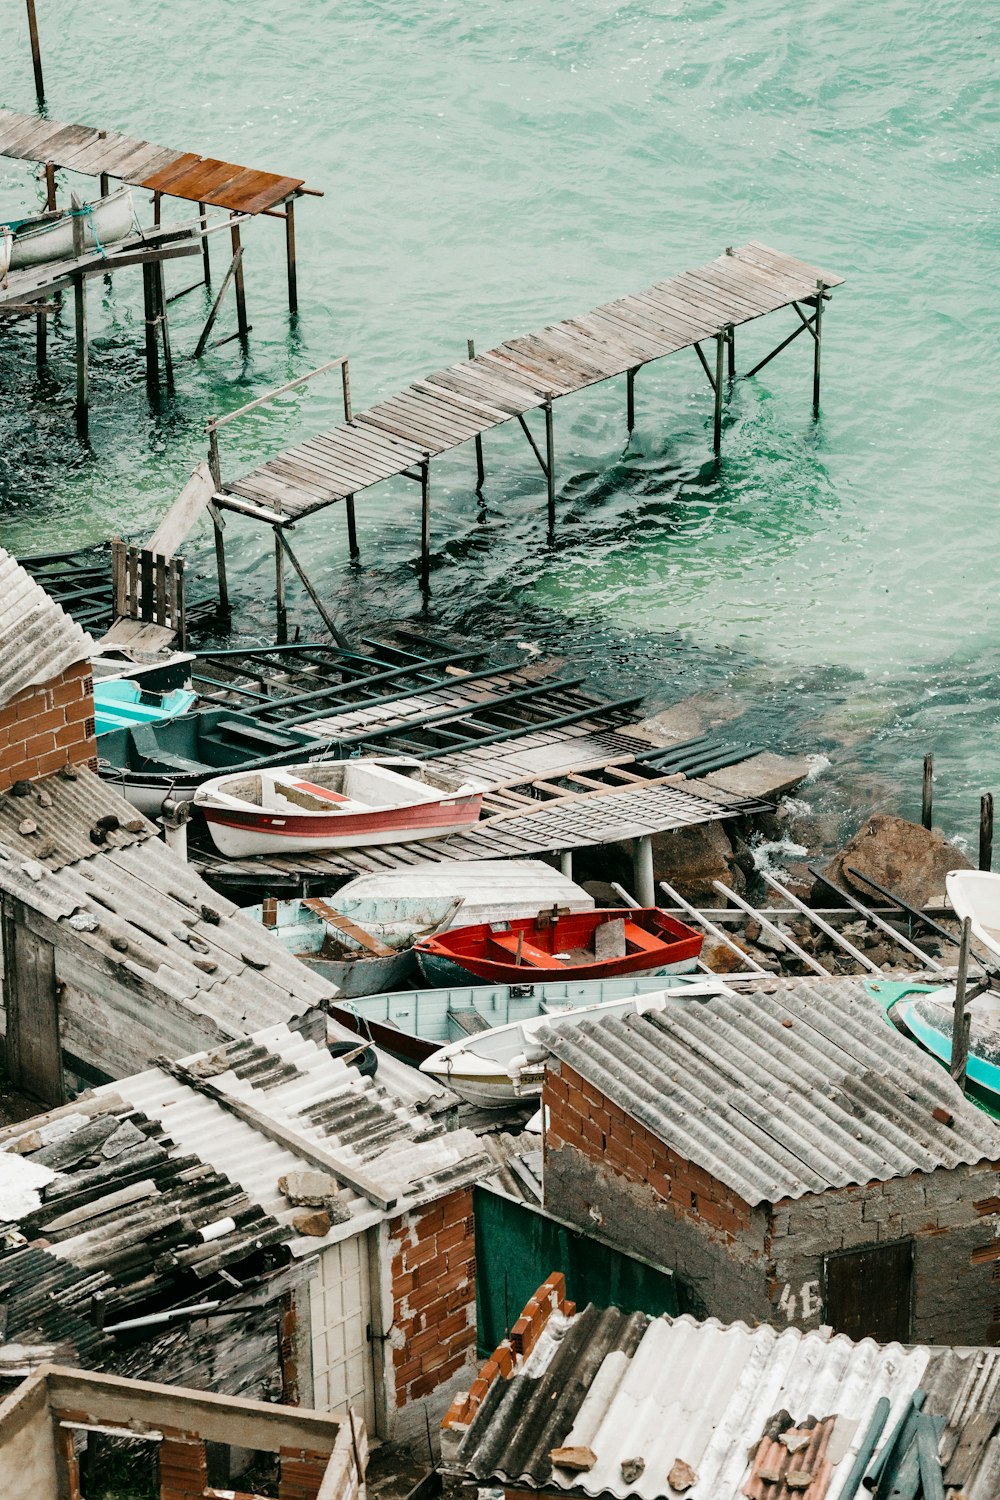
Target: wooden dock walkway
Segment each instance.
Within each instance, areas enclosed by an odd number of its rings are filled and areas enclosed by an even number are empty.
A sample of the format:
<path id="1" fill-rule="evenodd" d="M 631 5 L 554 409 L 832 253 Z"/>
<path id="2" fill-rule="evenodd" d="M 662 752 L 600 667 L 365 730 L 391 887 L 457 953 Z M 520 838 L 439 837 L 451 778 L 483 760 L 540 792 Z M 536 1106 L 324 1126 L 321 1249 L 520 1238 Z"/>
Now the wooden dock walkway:
<path id="1" fill-rule="evenodd" d="M 506 341 L 493 349 L 435 373 L 364 412 L 349 416 L 341 425 L 285 451 L 249 473 L 223 484 L 217 504 L 283 527 L 392 476 L 425 469 L 431 459 L 499 425 L 541 408 L 546 414 L 546 455 L 527 434 L 544 471 L 552 467 L 551 408 L 554 400 L 623 373 L 629 376 L 629 428 L 634 424 L 633 382 L 641 366 L 684 349 L 696 349 L 720 401 L 727 348 L 733 376 L 733 329 L 786 307 L 798 310 L 799 321 L 792 336 L 820 326 L 821 294 L 842 283 L 843 278 L 753 241 L 701 267 L 532 334 Z M 718 342 L 710 364 L 699 346 L 708 339 Z"/>

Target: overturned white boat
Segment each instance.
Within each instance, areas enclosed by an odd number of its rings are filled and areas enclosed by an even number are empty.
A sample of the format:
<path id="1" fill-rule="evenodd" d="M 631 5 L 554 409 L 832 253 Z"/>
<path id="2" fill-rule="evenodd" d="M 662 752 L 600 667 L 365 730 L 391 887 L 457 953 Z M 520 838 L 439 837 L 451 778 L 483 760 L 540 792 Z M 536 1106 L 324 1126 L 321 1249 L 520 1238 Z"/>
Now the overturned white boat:
<path id="1" fill-rule="evenodd" d="M 82 242 L 85 251 L 99 250 L 127 237 L 135 223 L 131 190 L 124 186 L 106 197 L 68 209 L 54 210 L 0 226 L 0 239 L 7 233 L 11 236 L 8 260 L 9 270 L 16 270 L 75 257 L 74 217 L 82 218 Z M 0 249 L 0 265 L 3 257 Z"/>
<path id="2" fill-rule="evenodd" d="M 666 1006 L 701 1002 L 717 996 L 732 993 L 723 982 L 698 978 L 688 979 L 678 976 L 668 988 L 585 1006 L 568 1007 L 560 1012 L 551 1007 L 545 1014 L 466 1037 L 440 1049 L 420 1064 L 420 1068 L 471 1104 L 483 1109 L 501 1109 L 538 1095 L 544 1079 L 547 1052 L 534 1038 L 540 1027 L 565 1028 L 592 1020 L 663 1010 Z"/>
<path id="3" fill-rule="evenodd" d="M 372 921 L 388 927 L 397 924 L 411 934 L 421 929 L 438 928 L 449 905 L 455 908 L 445 928 L 531 916 L 555 906 L 570 912 L 594 910 L 595 901 L 585 890 L 555 868 L 537 860 L 486 860 L 471 862 L 426 863 L 359 876 L 342 886 L 330 902 L 338 911 L 364 925 Z"/>
<path id="4" fill-rule="evenodd" d="M 956 915 L 960 920 L 970 918 L 972 935 L 1000 959 L 1000 874 L 975 870 L 951 871 L 946 878 L 946 893 Z"/>

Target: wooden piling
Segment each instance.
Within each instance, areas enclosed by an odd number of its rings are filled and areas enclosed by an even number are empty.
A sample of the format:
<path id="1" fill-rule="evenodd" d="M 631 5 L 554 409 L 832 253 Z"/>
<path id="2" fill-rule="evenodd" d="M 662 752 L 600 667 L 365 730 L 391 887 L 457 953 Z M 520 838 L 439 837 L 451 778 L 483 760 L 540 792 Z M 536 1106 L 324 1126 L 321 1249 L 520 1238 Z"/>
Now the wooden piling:
<path id="1" fill-rule="evenodd" d="M 992 871 L 993 841 L 994 801 L 992 792 L 981 796 L 979 844 L 979 859 L 978 868 L 982 871 Z"/>
<path id="2" fill-rule="evenodd" d="M 930 830 L 932 826 L 933 804 L 933 770 L 934 760 L 933 753 L 929 753 L 924 756 L 923 769 L 922 802 L 921 822 L 924 828 Z"/>
<path id="3" fill-rule="evenodd" d="M 971 1017 L 967 1016 L 965 1004 L 971 932 L 971 919 L 967 917 L 962 922 L 953 1018 L 950 1075 L 964 1094 L 966 1090 L 966 1075 Z"/>
<path id="4" fill-rule="evenodd" d="M 477 474 L 476 493 L 481 495 L 485 479 L 483 445 L 481 433 L 477 433 L 475 439 L 475 448 L 477 468 Z M 469 338 L 467 342 L 468 356 L 470 361 L 475 358 L 475 344 L 473 339 Z"/>
<path id="5" fill-rule="evenodd" d="M 162 344 L 164 368 L 167 390 L 172 395 L 175 389 L 173 364 L 167 315 L 167 299 L 165 291 L 165 277 L 164 262 L 160 260 L 154 263 L 154 284 L 157 304 L 156 315 L 159 334 Z"/>
<path id="6" fill-rule="evenodd" d="M 26 0 L 29 32 L 37 104 L 40 108 L 45 103 L 45 94 L 35 0 Z"/>
<path id="7" fill-rule="evenodd" d="M 280 645 L 287 640 L 287 618 L 285 590 L 284 550 L 279 526 L 273 528 L 274 534 L 275 570 L 276 580 L 276 609 L 277 641 Z"/>
<path id="8" fill-rule="evenodd" d="M 285 203 L 286 249 L 289 314 L 293 316 L 297 314 L 298 309 L 297 292 L 297 277 L 294 206 L 294 197 L 289 197 Z"/>
<path id="9" fill-rule="evenodd" d="M 78 436 L 85 439 L 89 431 L 89 375 L 87 301 L 86 279 L 81 273 L 73 277 L 76 351 L 76 402 L 75 411 Z"/>
<path id="10" fill-rule="evenodd" d="M 723 374 L 726 338 L 726 334 L 723 329 L 716 336 L 716 358 L 714 380 L 714 403 L 713 446 L 716 456 L 721 455 L 722 423 L 722 406 Z"/>
<path id="11" fill-rule="evenodd" d="M 630 437 L 635 427 L 635 398 L 634 394 L 635 378 L 638 371 L 638 366 L 627 370 L 626 380 L 627 430 Z"/>
<path id="12" fill-rule="evenodd" d="M 824 282 L 820 278 L 817 282 L 817 289 L 814 334 L 813 410 L 814 417 L 818 417 L 820 401 L 821 346 L 822 326 L 822 317 L 825 288 Z"/>
<path id="13" fill-rule="evenodd" d="M 727 344 L 728 366 L 728 380 L 730 384 L 736 379 L 735 352 L 735 331 L 733 325 L 728 328 Z"/>
<path id="14" fill-rule="evenodd" d="M 44 169 L 46 188 L 46 211 L 53 211 L 57 208 L 55 173 L 56 169 L 54 162 L 47 162 Z"/>
<path id="15" fill-rule="evenodd" d="M 153 262 L 144 262 L 142 267 L 145 329 L 146 384 L 149 394 L 154 395 L 159 394 L 160 384 L 157 339 L 155 269 Z"/>
<path id="16" fill-rule="evenodd" d="M 354 561 L 360 559 L 360 551 L 358 543 L 355 506 L 355 498 L 352 494 L 345 497 L 345 509 L 350 559 Z"/>
<path id="17" fill-rule="evenodd" d="M 207 232 L 207 209 L 204 203 L 199 202 L 198 206 L 200 227 L 202 236 L 203 277 L 205 287 L 211 287 L 211 273 L 210 244 Z"/>
<path id="18" fill-rule="evenodd" d="M 430 509 L 429 486 L 429 458 L 426 454 L 420 466 L 421 500 L 421 587 L 424 594 L 429 593 L 430 551 Z"/>
<path id="19" fill-rule="evenodd" d="M 554 449 L 553 402 L 550 394 L 544 404 L 546 456 L 547 506 L 547 520 L 548 538 L 550 542 L 554 541 L 556 516 L 555 499 Z"/>
<path id="20" fill-rule="evenodd" d="M 209 508 L 213 523 L 218 586 L 219 593 L 218 608 L 221 616 L 228 618 L 230 610 L 226 561 L 224 547 L 224 518 L 216 505 L 212 504 Z M 209 441 L 209 467 L 214 487 L 217 492 L 222 489 L 221 463 L 217 432 L 214 424 L 210 424 L 208 431 Z"/>
<path id="21" fill-rule="evenodd" d="M 245 343 L 249 330 L 247 318 L 240 227 L 235 215 L 231 221 L 231 244 L 235 267 L 234 272 L 238 327 L 240 340 Z"/>

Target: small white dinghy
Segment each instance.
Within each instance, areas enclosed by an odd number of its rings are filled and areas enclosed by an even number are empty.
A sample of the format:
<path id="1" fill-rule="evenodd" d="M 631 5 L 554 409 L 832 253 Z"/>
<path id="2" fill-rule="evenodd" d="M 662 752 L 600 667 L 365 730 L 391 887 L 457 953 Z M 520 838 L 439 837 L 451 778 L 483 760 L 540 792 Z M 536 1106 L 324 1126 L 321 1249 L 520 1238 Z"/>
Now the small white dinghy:
<path id="1" fill-rule="evenodd" d="M 946 893 L 956 915 L 960 920 L 971 919 L 971 934 L 1000 959 L 1000 874 L 975 870 L 951 871 L 946 878 Z"/>
<path id="2" fill-rule="evenodd" d="M 9 270 L 17 270 L 74 257 L 74 216 L 82 217 L 84 250 L 90 251 L 104 247 L 126 238 L 133 228 L 134 216 L 131 190 L 124 186 L 105 197 L 69 210 L 54 210 L 0 227 L 0 236 L 7 229 L 13 236 L 9 256 Z"/>
<path id="3" fill-rule="evenodd" d="M 330 900 L 338 911 L 367 927 L 372 922 L 384 925 L 398 923 L 411 935 L 419 929 L 439 928 L 447 906 L 454 903 L 453 913 L 445 928 L 533 916 L 541 910 L 555 906 L 571 912 L 594 910 L 595 900 L 561 871 L 536 860 L 486 860 L 470 862 L 423 863 L 359 876 L 342 886 Z"/>
<path id="4" fill-rule="evenodd" d="M 670 988 L 590 1005 L 565 1008 L 546 1007 L 546 1012 L 533 1018 L 493 1028 L 445 1046 L 419 1064 L 421 1069 L 471 1104 L 483 1109 L 502 1109 L 540 1094 L 544 1077 L 547 1052 L 533 1037 L 543 1027 L 563 1028 L 605 1018 L 644 1013 L 733 993 L 723 982 L 698 978 L 687 981 L 676 978 Z"/>
<path id="5" fill-rule="evenodd" d="M 484 789 L 468 784 L 455 787 L 411 757 L 374 757 L 302 764 L 220 776 L 202 783 L 195 792 L 194 804 L 202 812 L 216 847 L 226 856 L 238 858 L 260 854 L 304 852 L 361 847 L 441 837 L 455 833 L 479 821 Z"/>

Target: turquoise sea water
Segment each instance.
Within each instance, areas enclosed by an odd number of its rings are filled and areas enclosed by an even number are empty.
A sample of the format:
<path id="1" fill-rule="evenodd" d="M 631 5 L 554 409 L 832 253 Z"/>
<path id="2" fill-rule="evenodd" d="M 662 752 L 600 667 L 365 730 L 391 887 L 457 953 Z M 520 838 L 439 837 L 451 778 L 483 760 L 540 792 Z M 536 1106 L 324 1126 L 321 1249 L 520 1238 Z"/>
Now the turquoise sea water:
<path id="1" fill-rule="evenodd" d="M 972 835 L 981 790 L 1000 790 L 996 576 L 997 301 L 998 13 L 952 0 L 615 4 L 591 0 L 339 0 L 171 0 L 38 0 L 50 114 L 305 177 L 327 195 L 299 205 L 300 318 L 288 327 L 280 224 L 261 220 L 245 232 L 251 343 L 246 363 L 234 343 L 178 370 L 177 397 L 151 408 L 143 383 L 140 274 L 93 285 L 92 443 L 83 449 L 73 434 L 72 308 L 65 306 L 47 380 L 36 381 L 29 328 L 0 337 L 0 536 L 25 554 L 150 529 L 204 449 L 204 421 L 345 352 L 357 409 L 461 355 L 470 334 L 481 348 L 698 264 L 753 237 L 845 275 L 825 318 L 822 418 L 812 422 L 810 352 L 804 339 L 729 398 L 721 468 L 711 462 L 711 395 L 693 353 L 678 354 L 638 376 L 638 430 L 626 448 L 623 381 L 557 403 L 558 544 L 545 550 L 543 477 L 516 429 L 488 435 L 486 505 L 477 507 L 471 448 L 435 462 L 431 620 L 559 650 L 615 695 L 645 688 L 659 704 L 700 693 L 709 714 L 780 748 L 825 751 L 834 763 L 811 795 L 853 816 L 878 803 L 913 815 L 925 749 L 937 751 L 939 820 L 949 833 Z M 300 525 L 295 546 L 347 625 L 417 612 L 418 494 L 402 479 L 358 499 L 362 567 L 350 570 L 337 508 Z M 225 430 L 224 464 L 230 474 L 337 419 L 337 381 L 319 379 Z M 227 531 L 243 632 L 266 639 L 272 563 L 258 527 L 237 521 Z M 32 109 L 32 77 L 21 0 L 0 0 L 0 104 Z M 39 197 L 30 169 L 0 162 L 0 218 L 14 217 Z M 209 301 L 200 291 L 171 306 L 174 352 L 190 352 Z M 737 337 L 738 367 L 746 369 L 792 327 L 782 314 Z M 309 602 L 291 585 L 291 621 L 315 628 Z M 189 280 L 182 262 L 169 271 L 171 290 Z M 204 538 L 190 566 L 208 565 Z"/>

